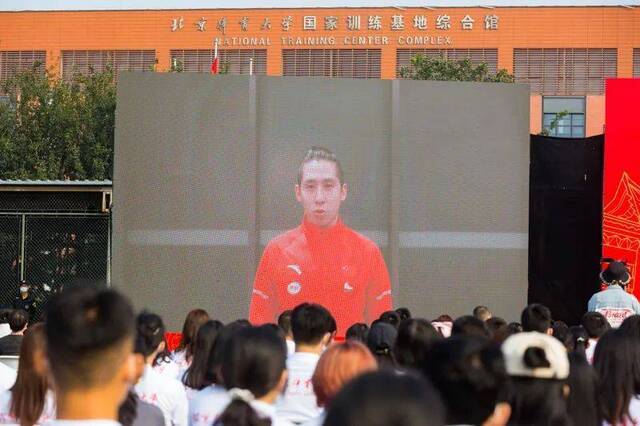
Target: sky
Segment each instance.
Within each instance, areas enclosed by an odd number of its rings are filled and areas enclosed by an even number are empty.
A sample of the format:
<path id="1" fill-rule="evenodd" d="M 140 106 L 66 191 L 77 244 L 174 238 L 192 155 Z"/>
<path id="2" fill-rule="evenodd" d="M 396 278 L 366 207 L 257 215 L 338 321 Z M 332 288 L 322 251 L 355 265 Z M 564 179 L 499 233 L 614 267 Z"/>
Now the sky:
<path id="1" fill-rule="evenodd" d="M 456 7 L 489 6 L 581 6 L 622 5 L 640 7 L 640 0 L 524 0 L 518 1 L 510 0 L 207 0 L 133 0 L 129 1 L 105 0 L 0 0 L 0 10 L 5 11 L 36 10 L 123 10 L 146 9 L 205 9 L 228 8 L 281 8 L 318 7 L 381 7 L 385 6 L 408 7 Z"/>

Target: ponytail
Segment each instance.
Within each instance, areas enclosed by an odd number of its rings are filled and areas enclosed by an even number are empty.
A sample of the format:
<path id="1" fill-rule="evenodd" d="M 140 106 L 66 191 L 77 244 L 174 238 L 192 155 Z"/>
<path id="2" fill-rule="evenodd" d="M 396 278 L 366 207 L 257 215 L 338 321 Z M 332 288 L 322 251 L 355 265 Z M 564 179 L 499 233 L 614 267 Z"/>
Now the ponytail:
<path id="1" fill-rule="evenodd" d="M 261 418 L 249 403 L 254 400 L 254 396 L 249 390 L 234 388 L 227 392 L 232 398 L 231 402 L 213 424 L 213 426 L 271 426 L 271 420 L 268 418 Z"/>

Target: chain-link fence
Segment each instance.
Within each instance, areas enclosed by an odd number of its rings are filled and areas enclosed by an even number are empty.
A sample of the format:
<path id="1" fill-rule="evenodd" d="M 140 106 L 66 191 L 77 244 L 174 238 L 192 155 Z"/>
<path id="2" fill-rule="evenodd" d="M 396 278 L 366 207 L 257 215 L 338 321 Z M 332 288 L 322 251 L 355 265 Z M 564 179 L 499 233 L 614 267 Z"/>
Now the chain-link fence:
<path id="1" fill-rule="evenodd" d="M 10 308 L 19 294 L 19 281 L 24 280 L 31 285 L 30 293 L 34 300 L 34 321 L 41 317 L 44 305 L 51 296 L 67 286 L 75 284 L 108 284 L 110 272 L 110 215 L 106 213 L 0 213 L 0 307 Z"/>

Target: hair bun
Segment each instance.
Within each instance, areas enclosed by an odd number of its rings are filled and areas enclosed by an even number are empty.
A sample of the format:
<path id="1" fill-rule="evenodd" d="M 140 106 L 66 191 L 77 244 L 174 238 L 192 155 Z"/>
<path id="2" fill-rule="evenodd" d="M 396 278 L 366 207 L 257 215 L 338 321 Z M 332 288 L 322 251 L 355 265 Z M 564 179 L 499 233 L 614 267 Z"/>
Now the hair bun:
<path id="1" fill-rule="evenodd" d="M 538 368 L 547 368 L 551 366 L 551 365 L 546 356 L 544 349 L 540 347 L 530 347 L 525 350 L 523 358 L 524 364 L 528 367 L 533 369 Z"/>

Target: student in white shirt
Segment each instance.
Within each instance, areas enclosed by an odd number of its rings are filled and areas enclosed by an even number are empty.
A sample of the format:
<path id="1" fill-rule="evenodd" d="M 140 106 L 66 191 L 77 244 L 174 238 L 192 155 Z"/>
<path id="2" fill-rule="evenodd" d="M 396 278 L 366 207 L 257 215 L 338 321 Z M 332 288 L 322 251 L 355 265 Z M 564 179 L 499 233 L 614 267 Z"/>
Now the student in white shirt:
<path id="1" fill-rule="evenodd" d="M 322 414 L 302 424 L 306 426 L 322 426 L 325 416 L 324 408 L 329 405 L 331 401 L 345 384 L 361 374 L 377 370 L 378 366 L 375 358 L 364 344 L 353 340 L 349 340 L 342 343 L 336 343 L 327 348 L 321 356 L 312 377 L 312 384 L 317 400 L 317 405 L 323 408 Z"/>
<path id="2" fill-rule="evenodd" d="M 183 375 L 191 364 L 197 335 L 197 332 L 201 325 L 208 321 L 210 318 L 207 312 L 202 309 L 194 309 L 189 312 L 186 317 L 183 325 L 182 336 L 180 343 L 172 355 L 173 362 L 178 366 L 178 374 L 177 379 L 182 380 Z"/>
<path id="3" fill-rule="evenodd" d="M 16 382 L 11 388 L 0 393 L 0 424 L 10 423 L 39 424 L 55 418 L 55 403 L 53 394 L 49 386 L 49 381 L 46 374 L 45 338 L 43 324 L 35 324 L 26 331 L 21 345 L 20 360 Z"/>
<path id="4" fill-rule="evenodd" d="M 295 352 L 295 343 L 293 339 L 293 334 L 291 328 L 291 318 L 292 310 L 284 310 L 279 316 L 277 321 L 280 328 L 285 336 L 285 340 L 287 347 L 287 355 L 289 356 Z"/>
<path id="5" fill-rule="evenodd" d="M 284 395 L 278 400 L 277 409 L 278 416 L 294 423 L 301 423 L 318 416 L 321 411 L 317 404 L 311 381 L 312 376 L 321 354 L 332 338 L 333 318 L 328 310 L 317 304 L 302 303 L 293 310 L 291 320 L 292 331 L 296 345 L 296 352 L 287 358 L 287 369 L 289 373 L 289 380 Z"/>
<path id="6" fill-rule="evenodd" d="M 585 350 L 585 355 L 589 363 L 593 365 L 593 359 L 598 340 L 605 332 L 611 329 L 611 327 L 607 319 L 599 312 L 587 312 L 582 316 L 581 322 L 589 337 L 588 344 Z"/>
<path id="7" fill-rule="evenodd" d="M 207 362 L 205 375 L 208 385 L 196 393 L 189 402 L 189 422 L 190 426 L 210 426 L 213 422 L 230 402 L 230 398 L 223 384 L 222 367 L 224 351 L 231 339 L 237 332 L 250 326 L 245 321 L 235 321 L 226 325 L 219 331 L 209 355 Z"/>
<path id="8" fill-rule="evenodd" d="M 268 326 L 245 328 L 237 332 L 226 346 L 223 357 L 222 376 L 231 401 L 214 423 L 215 426 L 230 425 L 245 425 L 256 424 L 259 419 L 269 419 L 272 426 L 292 426 L 289 422 L 279 417 L 274 404 L 286 385 L 287 381 L 286 358 L 286 344 L 274 329 Z"/>
<path id="9" fill-rule="evenodd" d="M 223 326 L 220 321 L 210 320 L 201 325 L 198 331 L 194 347 L 194 351 L 191 365 L 188 368 L 181 379 L 182 383 L 184 384 L 188 399 L 190 399 L 195 396 L 196 392 L 203 389 L 212 383 L 211 378 L 207 376 L 208 363 L 210 354 L 213 348 L 220 330 Z"/>
<path id="10" fill-rule="evenodd" d="M 164 349 L 164 338 L 165 328 L 161 318 L 155 314 L 143 311 L 137 318 L 137 336 L 136 345 L 140 345 L 139 351 L 145 356 L 146 365 L 143 375 L 135 386 L 135 392 L 141 400 L 156 406 L 163 412 L 166 426 L 186 426 L 188 422 L 188 403 L 186 393 L 182 383 L 177 380 L 158 373 L 151 367 L 156 355 Z"/>
<path id="11" fill-rule="evenodd" d="M 11 334 L 11 329 L 9 323 L 9 315 L 11 311 L 11 309 L 5 309 L 0 312 L 0 338 L 4 337 Z"/>
<path id="12" fill-rule="evenodd" d="M 134 379 L 135 373 L 135 362 L 132 352 L 134 333 L 134 314 L 130 303 L 116 291 L 84 285 L 69 287 L 51 299 L 47 305 L 45 326 L 46 348 L 49 371 L 53 378 L 55 385 L 57 419 L 44 423 L 57 426 L 70 425 L 117 425 L 118 409 Z"/>

